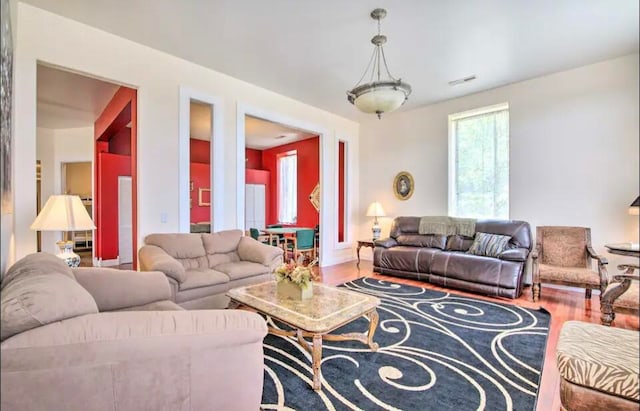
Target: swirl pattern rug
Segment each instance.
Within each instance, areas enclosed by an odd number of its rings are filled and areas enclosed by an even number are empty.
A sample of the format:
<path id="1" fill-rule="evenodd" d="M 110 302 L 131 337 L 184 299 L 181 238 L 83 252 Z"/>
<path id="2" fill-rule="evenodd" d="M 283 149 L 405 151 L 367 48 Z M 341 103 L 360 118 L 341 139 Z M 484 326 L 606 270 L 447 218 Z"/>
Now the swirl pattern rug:
<path id="1" fill-rule="evenodd" d="M 293 338 L 268 335 L 264 341 L 265 371 L 262 410 L 297 410 L 535 410 L 551 316 L 544 310 L 533 310 L 506 304 L 368 278 L 364 278 L 341 285 L 349 289 L 373 295 L 382 300 L 378 310 L 380 321 L 374 340 L 381 346 L 377 352 L 358 342 L 324 342 L 322 357 L 322 391 L 317 393 L 311 389 L 312 373 L 310 356 Z M 335 333 L 363 331 L 368 329 L 367 319 L 363 317 L 339 329 Z M 269 326 L 286 327 L 269 319 Z"/>

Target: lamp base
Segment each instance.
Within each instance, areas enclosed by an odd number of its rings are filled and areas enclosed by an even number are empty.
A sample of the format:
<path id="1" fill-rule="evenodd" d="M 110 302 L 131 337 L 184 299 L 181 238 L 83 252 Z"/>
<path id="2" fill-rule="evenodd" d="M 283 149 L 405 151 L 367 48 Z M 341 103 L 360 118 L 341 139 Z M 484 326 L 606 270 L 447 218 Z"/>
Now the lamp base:
<path id="1" fill-rule="evenodd" d="M 380 226 L 376 223 L 375 223 L 372 228 L 372 237 L 374 241 L 379 239 L 381 234 L 381 230 Z"/>
<path id="2" fill-rule="evenodd" d="M 60 253 L 56 254 L 56 256 L 64 261 L 70 267 L 74 268 L 79 266 L 81 260 L 80 256 L 73 252 L 73 241 L 59 241 L 55 244 L 60 248 Z"/>

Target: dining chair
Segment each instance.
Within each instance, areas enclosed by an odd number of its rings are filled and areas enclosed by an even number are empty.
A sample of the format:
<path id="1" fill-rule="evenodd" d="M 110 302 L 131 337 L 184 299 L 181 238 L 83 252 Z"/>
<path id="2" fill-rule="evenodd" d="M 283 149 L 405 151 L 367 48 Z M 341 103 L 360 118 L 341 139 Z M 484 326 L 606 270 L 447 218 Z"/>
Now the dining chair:
<path id="1" fill-rule="evenodd" d="M 319 224 L 317 224 L 314 229 L 315 237 L 315 245 L 316 243 L 315 252 L 317 258 L 319 256 L 320 238 L 320 228 Z"/>
<path id="2" fill-rule="evenodd" d="M 250 228 L 250 236 L 254 239 L 268 245 L 277 246 L 279 245 L 279 242 L 277 236 L 271 236 L 273 235 L 265 236 L 260 234 L 260 230 L 256 228 Z"/>
<path id="3" fill-rule="evenodd" d="M 277 238 L 278 244 L 284 244 L 284 240 L 285 238 L 284 234 L 273 234 L 272 236 Z M 281 224 L 270 224 L 265 227 L 267 228 L 283 228 L 283 225 Z"/>
<path id="4" fill-rule="evenodd" d="M 302 254 L 306 255 L 311 254 L 311 260 L 316 258 L 316 251 L 315 230 L 311 229 L 296 230 L 295 236 L 287 238 L 285 236 L 285 241 L 284 245 L 285 253 L 291 252 L 293 259 L 297 261 L 297 257 Z"/>

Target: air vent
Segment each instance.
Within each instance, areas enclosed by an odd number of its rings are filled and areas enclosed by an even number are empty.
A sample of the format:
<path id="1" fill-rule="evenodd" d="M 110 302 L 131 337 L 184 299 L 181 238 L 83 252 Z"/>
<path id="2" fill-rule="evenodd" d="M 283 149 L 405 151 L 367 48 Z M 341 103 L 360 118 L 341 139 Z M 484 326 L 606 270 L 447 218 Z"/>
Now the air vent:
<path id="1" fill-rule="evenodd" d="M 476 79 L 476 77 L 477 76 L 474 75 L 470 76 L 452 81 L 451 80 L 448 84 L 451 86 L 453 86 L 461 84 L 472 81 Z"/>

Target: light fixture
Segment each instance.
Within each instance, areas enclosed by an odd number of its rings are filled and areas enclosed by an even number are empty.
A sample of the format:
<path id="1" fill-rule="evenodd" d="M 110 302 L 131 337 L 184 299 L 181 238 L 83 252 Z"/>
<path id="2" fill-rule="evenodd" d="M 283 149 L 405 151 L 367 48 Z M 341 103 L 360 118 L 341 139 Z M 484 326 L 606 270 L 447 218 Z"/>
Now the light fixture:
<path id="1" fill-rule="evenodd" d="M 628 212 L 629 214 L 634 215 L 639 215 L 640 213 L 640 196 L 636 198 L 629 207 Z"/>
<path id="2" fill-rule="evenodd" d="M 367 208 L 366 216 L 370 217 L 374 217 L 374 224 L 372 228 L 373 240 L 376 240 L 380 238 L 381 229 L 378 223 L 378 217 L 382 217 L 386 215 L 384 210 L 382 206 L 379 202 L 375 201 L 369 205 L 368 210 Z"/>
<path id="3" fill-rule="evenodd" d="M 77 231 L 92 230 L 96 228 L 81 200 L 79 196 L 69 195 L 51 195 L 48 200 L 30 227 L 32 230 L 41 231 Z M 60 253 L 55 256 L 62 259 L 71 267 L 77 267 L 80 262 L 80 257 L 73 252 L 73 242 L 63 240 L 56 243 L 60 249 Z"/>
<path id="4" fill-rule="evenodd" d="M 353 104 L 361 111 L 367 113 L 376 113 L 379 119 L 383 113 L 393 111 L 400 107 L 408 98 L 411 93 L 411 86 L 400 79 L 396 79 L 390 74 L 384 53 L 383 46 L 387 42 L 387 37 L 380 34 L 380 20 L 384 18 L 387 13 L 385 9 L 377 8 L 371 12 L 370 17 L 378 21 L 378 34 L 374 36 L 371 40 L 375 47 L 369 63 L 362 76 L 354 88 L 347 92 L 348 101 Z M 370 71 L 369 82 L 363 84 L 362 82 Z M 381 76 L 386 73 L 386 77 Z"/>

